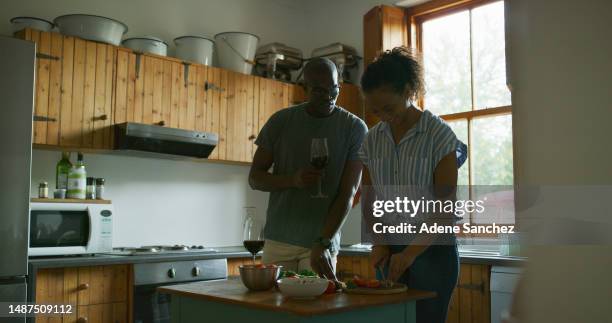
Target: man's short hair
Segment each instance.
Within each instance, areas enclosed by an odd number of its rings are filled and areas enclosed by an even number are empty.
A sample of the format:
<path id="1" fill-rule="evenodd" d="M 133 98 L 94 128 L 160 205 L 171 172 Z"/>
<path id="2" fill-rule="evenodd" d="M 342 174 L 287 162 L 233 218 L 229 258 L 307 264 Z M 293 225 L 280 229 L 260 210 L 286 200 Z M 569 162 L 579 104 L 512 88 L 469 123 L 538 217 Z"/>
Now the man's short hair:
<path id="1" fill-rule="evenodd" d="M 306 64 L 304 68 L 304 77 L 306 78 L 313 73 L 328 73 L 330 72 L 337 76 L 338 74 L 336 66 L 330 59 L 321 57 L 317 57 L 309 60 Z"/>

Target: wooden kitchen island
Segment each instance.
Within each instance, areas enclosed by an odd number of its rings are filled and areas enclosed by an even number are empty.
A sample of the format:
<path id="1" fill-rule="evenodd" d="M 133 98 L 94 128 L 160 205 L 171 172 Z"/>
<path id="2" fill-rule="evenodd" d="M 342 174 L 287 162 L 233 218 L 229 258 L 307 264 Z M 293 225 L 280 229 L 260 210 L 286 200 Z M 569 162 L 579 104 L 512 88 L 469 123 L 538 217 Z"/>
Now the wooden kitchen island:
<path id="1" fill-rule="evenodd" d="M 414 304 L 417 300 L 435 297 L 435 293 L 410 289 L 406 292 L 400 294 L 386 295 L 359 295 L 340 293 L 329 295 L 323 295 L 314 299 L 294 299 L 284 298 L 281 293 L 273 289 L 268 291 L 260 292 L 252 292 L 247 290 L 238 278 L 232 278 L 222 281 L 200 282 L 162 287 L 158 289 L 160 293 L 171 294 L 172 299 L 171 314 L 173 323 L 209 322 L 214 323 L 238 322 L 295 323 L 340 323 L 403 322 L 410 323 L 415 322 L 416 309 Z"/>

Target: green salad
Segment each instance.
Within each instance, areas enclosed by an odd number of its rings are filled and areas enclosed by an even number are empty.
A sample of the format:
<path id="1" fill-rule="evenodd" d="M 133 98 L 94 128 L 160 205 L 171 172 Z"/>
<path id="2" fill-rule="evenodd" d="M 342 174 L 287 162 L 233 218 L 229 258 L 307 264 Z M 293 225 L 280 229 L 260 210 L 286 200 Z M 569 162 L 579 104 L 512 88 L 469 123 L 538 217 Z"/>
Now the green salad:
<path id="1" fill-rule="evenodd" d="M 295 271 L 287 270 L 282 270 L 279 276 L 279 279 L 282 278 L 294 277 L 299 278 L 304 278 L 319 277 L 316 273 L 312 271 L 307 269 L 303 269 L 297 273 Z"/>

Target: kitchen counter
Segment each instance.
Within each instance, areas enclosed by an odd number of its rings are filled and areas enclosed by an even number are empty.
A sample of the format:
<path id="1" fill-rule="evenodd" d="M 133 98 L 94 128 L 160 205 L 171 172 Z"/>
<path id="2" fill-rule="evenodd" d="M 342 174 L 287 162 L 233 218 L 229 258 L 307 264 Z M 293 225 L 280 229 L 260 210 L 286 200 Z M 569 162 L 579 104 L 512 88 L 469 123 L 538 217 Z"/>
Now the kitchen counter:
<path id="1" fill-rule="evenodd" d="M 47 257 L 33 257 L 29 259 L 30 269 L 30 273 L 35 272 L 39 268 L 54 268 L 122 264 L 149 263 L 170 261 L 193 260 L 218 259 L 225 258 L 246 258 L 252 255 L 241 246 L 231 246 L 229 247 L 214 247 L 217 253 L 196 253 L 174 254 L 146 255 L 129 256 L 111 255 L 94 255 Z M 502 256 L 493 254 L 460 252 L 461 263 L 478 264 L 485 264 L 507 266 L 520 266 L 528 259 L 523 257 L 516 257 Z M 368 256 L 370 251 L 369 248 L 362 248 L 347 246 L 342 247 L 339 254 L 342 256 Z"/>
<path id="2" fill-rule="evenodd" d="M 241 246 L 235 247 L 218 247 L 212 248 L 218 251 L 214 253 L 190 253 L 174 254 L 170 253 L 155 255 L 140 255 L 130 256 L 103 254 L 76 256 L 38 257 L 29 258 L 30 272 L 34 272 L 39 268 L 48 268 L 71 267 L 104 265 L 123 264 L 150 263 L 172 261 L 195 260 L 230 258 L 238 258 L 251 257 L 251 254 Z"/>
<path id="3" fill-rule="evenodd" d="M 527 259 L 526 257 L 504 256 L 492 253 L 460 251 L 460 262 L 467 264 L 478 264 L 502 266 L 522 266 Z M 362 247 L 345 246 L 340 249 L 339 255 L 346 256 L 368 256 L 370 252 L 370 248 Z"/>
<path id="4" fill-rule="evenodd" d="M 435 293 L 410 289 L 404 293 L 388 295 L 359 295 L 340 293 L 325 295 L 312 299 L 294 299 L 284 298 L 281 293 L 273 289 L 268 291 L 258 292 L 248 291 L 238 279 L 229 279 L 220 281 L 200 282 L 169 286 L 159 288 L 160 293 L 172 294 L 172 308 L 173 318 L 178 317 L 177 322 L 196 322 L 204 319 L 208 322 L 238 322 L 242 321 L 271 322 L 332 322 L 339 323 L 348 322 L 352 323 L 382 321 L 407 322 L 414 322 L 416 310 L 415 304 L 417 300 L 435 297 Z"/>

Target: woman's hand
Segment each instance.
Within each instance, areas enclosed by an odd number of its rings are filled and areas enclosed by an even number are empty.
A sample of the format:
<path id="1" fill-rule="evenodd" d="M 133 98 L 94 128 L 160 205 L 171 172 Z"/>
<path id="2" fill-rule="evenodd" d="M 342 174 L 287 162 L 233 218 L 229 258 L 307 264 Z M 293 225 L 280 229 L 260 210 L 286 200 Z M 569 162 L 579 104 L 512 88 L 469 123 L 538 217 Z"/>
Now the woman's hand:
<path id="1" fill-rule="evenodd" d="M 409 267 L 414 263 L 416 257 L 413 253 L 405 251 L 392 255 L 390 259 L 389 272 L 388 279 L 392 281 L 396 282 Z"/>
<path id="2" fill-rule="evenodd" d="M 372 248 L 370 256 L 370 262 L 374 268 L 383 266 L 388 260 L 389 259 L 390 251 L 388 246 L 378 245 L 374 245 Z"/>

